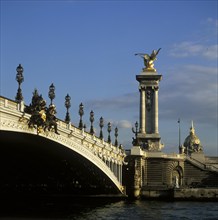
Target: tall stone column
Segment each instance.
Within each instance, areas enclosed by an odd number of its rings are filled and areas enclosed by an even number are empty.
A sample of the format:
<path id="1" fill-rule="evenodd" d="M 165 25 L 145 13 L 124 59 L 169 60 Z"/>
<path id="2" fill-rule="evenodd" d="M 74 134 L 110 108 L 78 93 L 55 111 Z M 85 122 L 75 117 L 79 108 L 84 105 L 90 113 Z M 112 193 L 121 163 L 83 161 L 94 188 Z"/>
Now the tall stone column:
<path id="1" fill-rule="evenodd" d="M 158 87 L 155 87 L 154 90 L 154 133 L 157 134 L 159 133 L 158 124 Z"/>
<path id="2" fill-rule="evenodd" d="M 146 130 L 145 131 L 146 125 L 146 116 L 145 101 L 145 88 L 144 88 L 140 86 L 140 132 L 144 134 Z"/>
<path id="3" fill-rule="evenodd" d="M 160 142 L 160 139 L 158 127 L 158 95 L 159 83 L 162 78 L 162 75 L 157 75 L 159 74 L 155 71 L 149 71 L 143 70 L 140 75 L 136 75 L 136 78 L 139 83 L 140 99 L 140 129 L 137 138 L 137 140 L 140 145 L 144 150 L 151 151 L 160 151 L 163 146 Z"/>

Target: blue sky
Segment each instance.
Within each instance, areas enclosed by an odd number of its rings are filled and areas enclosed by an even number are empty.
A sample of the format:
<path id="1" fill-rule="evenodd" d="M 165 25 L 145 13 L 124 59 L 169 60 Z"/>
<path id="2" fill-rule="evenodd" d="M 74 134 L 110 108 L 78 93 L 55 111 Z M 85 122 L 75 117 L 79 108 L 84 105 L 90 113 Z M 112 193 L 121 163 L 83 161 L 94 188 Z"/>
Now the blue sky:
<path id="1" fill-rule="evenodd" d="M 178 152 L 178 118 L 181 118 L 181 136 L 182 142 L 188 134 L 192 119 L 197 133 L 203 145 L 204 152 L 208 155 L 218 155 L 217 132 L 217 94 L 218 64 L 217 40 L 218 22 L 217 1 L 93 1 L 23 1 L 1 0 L 1 45 L 0 70 L 1 80 L 0 89 L 1 95 L 14 99 L 17 91 L 16 68 L 20 62 L 24 68 L 24 80 L 22 88 L 25 103 L 30 104 L 33 91 L 36 87 L 49 104 L 48 89 L 52 82 L 56 88 L 56 97 L 54 101 L 57 107 L 57 116 L 63 120 L 65 116 L 64 97 L 69 93 L 72 105 L 70 109 L 71 120 L 74 125 L 78 126 L 79 120 L 78 109 L 81 102 L 83 103 L 85 112 L 84 118 L 88 131 L 90 127 L 89 113 L 92 109 L 96 115 L 94 124 L 97 137 L 99 133 L 99 120 L 101 116 L 105 119 L 104 136 L 107 137 L 106 123 L 111 120 L 113 130 L 117 125 L 119 129 L 118 141 L 127 149 L 131 147 L 133 134 L 131 129 L 135 122 L 139 120 L 139 100 L 138 83 L 134 77 L 140 73 L 143 66 L 143 61 L 140 57 L 134 56 L 135 52 L 151 53 L 153 49 L 162 48 L 155 63 L 158 73 L 163 75 L 159 92 L 159 129 L 165 152 Z"/>

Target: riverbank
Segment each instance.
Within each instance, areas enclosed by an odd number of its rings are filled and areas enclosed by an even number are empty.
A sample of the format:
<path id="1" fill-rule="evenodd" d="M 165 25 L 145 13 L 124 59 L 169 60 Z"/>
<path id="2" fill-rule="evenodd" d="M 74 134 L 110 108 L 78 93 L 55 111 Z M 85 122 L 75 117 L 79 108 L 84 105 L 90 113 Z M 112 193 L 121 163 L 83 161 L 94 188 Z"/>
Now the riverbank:
<path id="1" fill-rule="evenodd" d="M 180 189 L 145 189 L 141 190 L 141 192 L 139 197 L 142 199 L 153 199 L 158 200 L 156 199 L 165 200 L 177 200 L 196 201 L 218 201 L 218 189 L 216 188 L 182 188 Z"/>

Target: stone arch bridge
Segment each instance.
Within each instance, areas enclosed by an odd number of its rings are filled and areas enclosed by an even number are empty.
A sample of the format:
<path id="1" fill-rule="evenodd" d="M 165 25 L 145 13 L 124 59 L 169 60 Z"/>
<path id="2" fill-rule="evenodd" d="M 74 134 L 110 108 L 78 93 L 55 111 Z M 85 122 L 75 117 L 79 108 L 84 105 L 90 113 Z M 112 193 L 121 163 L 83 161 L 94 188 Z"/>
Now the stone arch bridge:
<path id="1" fill-rule="evenodd" d="M 124 188 L 122 184 L 122 168 L 125 156 L 125 152 L 122 147 L 116 146 L 101 139 L 87 132 L 61 120 L 57 120 L 58 135 L 53 131 L 47 131 L 38 132 L 36 128 L 32 128 L 28 125 L 31 115 L 24 112 L 24 106 L 23 102 L 17 102 L 4 97 L 0 95 L 0 140 L 1 144 L 0 151 L 1 189 L 5 192 L 9 191 L 24 192 L 65 193 L 90 195 L 107 194 L 120 195 L 124 194 Z"/>

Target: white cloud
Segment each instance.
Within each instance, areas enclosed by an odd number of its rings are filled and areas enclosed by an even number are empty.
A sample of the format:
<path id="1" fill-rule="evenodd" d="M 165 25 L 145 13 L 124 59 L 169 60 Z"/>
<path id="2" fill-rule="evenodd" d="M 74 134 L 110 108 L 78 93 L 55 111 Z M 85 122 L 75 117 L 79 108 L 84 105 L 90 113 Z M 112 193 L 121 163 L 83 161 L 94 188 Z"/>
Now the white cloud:
<path id="1" fill-rule="evenodd" d="M 189 58 L 194 57 L 201 58 L 209 60 L 217 60 L 218 58 L 218 46 L 217 42 L 218 32 L 218 20 L 210 17 L 206 18 L 201 24 L 202 25 L 200 30 L 199 31 L 196 35 L 195 39 L 189 40 L 190 39 L 180 42 L 174 43 L 169 53 L 171 57 L 179 58 L 183 58 L 187 57 Z"/>
<path id="2" fill-rule="evenodd" d="M 132 126 L 132 125 L 130 121 L 126 120 L 122 120 L 118 121 L 118 127 L 122 128 L 126 128 L 129 129 L 130 128 L 131 130 Z"/>
<path id="3" fill-rule="evenodd" d="M 205 45 L 189 41 L 186 41 L 182 42 L 174 44 L 170 52 L 170 55 L 174 57 L 190 57 L 197 56 L 202 58 L 206 58 L 212 60 L 214 60 L 218 58 L 218 46 L 217 44 L 211 45 Z"/>

